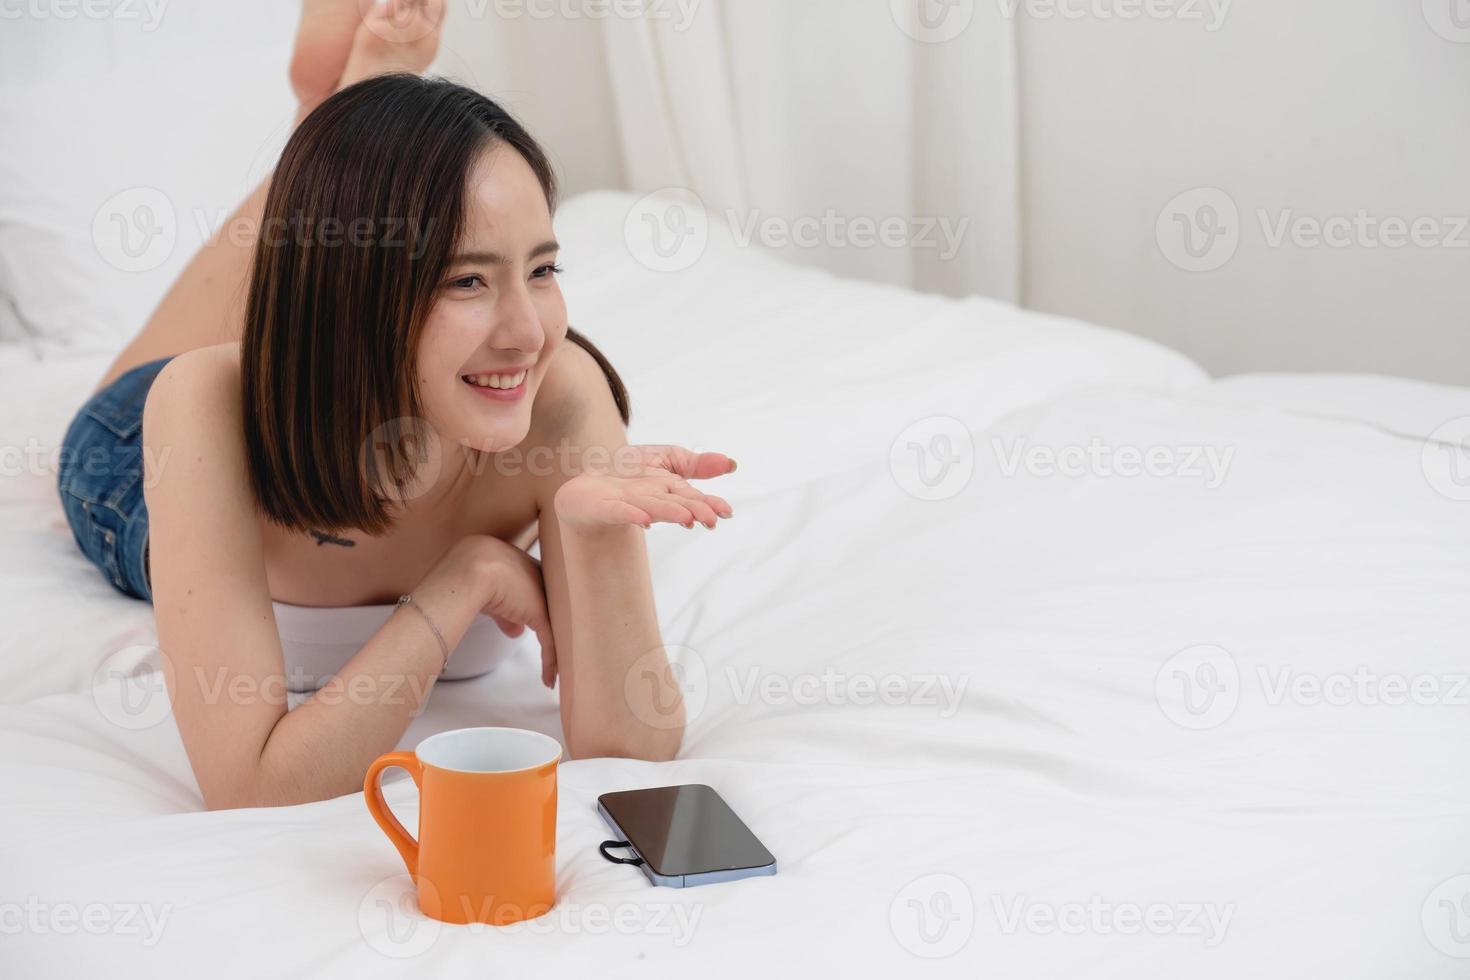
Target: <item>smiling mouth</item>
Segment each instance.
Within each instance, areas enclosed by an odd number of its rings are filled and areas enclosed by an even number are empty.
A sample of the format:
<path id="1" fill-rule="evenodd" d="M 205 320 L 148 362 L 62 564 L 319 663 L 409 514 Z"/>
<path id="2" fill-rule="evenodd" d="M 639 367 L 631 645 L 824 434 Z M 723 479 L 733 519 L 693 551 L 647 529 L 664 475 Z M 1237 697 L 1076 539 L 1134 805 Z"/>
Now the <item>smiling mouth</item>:
<path id="1" fill-rule="evenodd" d="M 523 384 L 528 373 L 525 369 L 513 374 L 487 374 L 465 375 L 461 376 L 461 380 L 477 387 L 505 390 L 515 389 Z"/>
<path id="2" fill-rule="evenodd" d="M 467 385 L 477 394 L 494 400 L 509 401 L 518 400 L 525 392 L 527 379 L 529 374 L 528 370 L 522 370 L 511 374 L 483 374 L 461 375 L 461 381 Z"/>

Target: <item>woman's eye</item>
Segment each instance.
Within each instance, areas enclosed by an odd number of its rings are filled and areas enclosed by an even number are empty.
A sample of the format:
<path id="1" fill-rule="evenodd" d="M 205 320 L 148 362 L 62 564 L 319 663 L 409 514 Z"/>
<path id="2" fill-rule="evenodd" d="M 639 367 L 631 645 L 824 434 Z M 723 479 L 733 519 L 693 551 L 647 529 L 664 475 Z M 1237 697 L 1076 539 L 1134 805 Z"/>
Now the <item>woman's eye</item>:
<path id="1" fill-rule="evenodd" d="M 450 285 L 456 288 L 463 289 L 468 289 L 473 288 L 482 282 L 481 276 L 476 275 L 470 275 L 451 280 Z"/>
<path id="2" fill-rule="evenodd" d="M 532 277 L 538 279 L 543 279 L 558 275 L 564 271 L 562 266 L 558 264 L 547 264 L 537 268 L 533 273 Z"/>

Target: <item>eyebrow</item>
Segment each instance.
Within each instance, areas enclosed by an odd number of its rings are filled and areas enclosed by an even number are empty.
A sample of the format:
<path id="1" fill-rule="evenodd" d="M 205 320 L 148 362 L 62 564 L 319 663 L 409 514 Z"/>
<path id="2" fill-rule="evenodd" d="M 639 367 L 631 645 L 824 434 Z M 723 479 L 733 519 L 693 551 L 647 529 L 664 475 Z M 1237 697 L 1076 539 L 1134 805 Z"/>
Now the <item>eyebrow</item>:
<path id="1" fill-rule="evenodd" d="M 505 265 L 507 261 L 504 256 L 494 252 L 486 251 L 469 251 L 455 254 L 450 261 L 452 265 L 472 264 Z M 559 243 L 554 240 L 547 240 L 534 247 L 528 254 L 528 260 L 560 250 Z"/>

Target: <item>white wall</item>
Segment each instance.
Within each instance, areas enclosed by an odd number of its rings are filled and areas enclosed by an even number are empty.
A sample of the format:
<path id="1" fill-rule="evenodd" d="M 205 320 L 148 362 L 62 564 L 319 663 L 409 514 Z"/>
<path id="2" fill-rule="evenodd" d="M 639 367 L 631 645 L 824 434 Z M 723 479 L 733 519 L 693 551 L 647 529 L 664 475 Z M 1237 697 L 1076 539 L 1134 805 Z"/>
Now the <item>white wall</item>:
<path id="1" fill-rule="evenodd" d="M 516 115 L 551 155 L 567 196 L 584 190 L 624 187 L 621 147 L 613 104 L 608 89 L 608 72 L 603 46 L 601 21 L 589 17 L 535 16 L 533 12 L 559 9 L 557 4 L 504 5 L 503 10 L 518 11 L 517 16 L 497 16 L 495 3 L 451 1 L 439 56 L 431 71 L 470 85 L 491 96 Z"/>
<path id="2" fill-rule="evenodd" d="M 1470 218 L 1470 27 L 1461 44 L 1448 39 L 1453 0 L 1149 0 L 1180 16 L 1122 19 L 1130 0 L 974 0 L 1014 8 L 1019 41 L 1025 304 L 1144 334 L 1191 355 L 1216 374 L 1256 371 L 1358 371 L 1470 384 L 1470 228 L 1457 230 L 1452 218 Z M 599 22 L 592 19 L 475 17 L 456 4 L 439 70 L 473 81 L 519 113 L 559 161 L 568 191 L 625 186 Z M 1382 231 L 1351 232 L 1348 247 L 1269 242 L 1282 220 L 1354 218 L 1360 210 L 1373 220 L 1433 218 L 1428 237 L 1454 236 L 1461 247 L 1385 246 Z M 1158 218 L 1175 195 L 1203 186 L 1224 191 L 1239 217 L 1204 260 L 1208 272 L 1179 269 L 1181 226 L 1166 215 L 1161 239 Z"/>
<path id="3" fill-rule="evenodd" d="M 1470 2 L 1389 0 L 1237 0 L 1213 33 L 1200 21 L 1041 18 L 1041 4 L 1019 17 L 1026 235 L 1024 298 L 1028 305 L 1133 330 L 1189 353 L 1216 374 L 1260 370 L 1366 371 L 1470 384 L 1470 230 L 1437 220 L 1437 239 L 1457 230 L 1458 247 L 1369 247 L 1374 235 L 1348 247 L 1271 245 L 1261 228 L 1259 210 L 1275 225 L 1285 215 L 1323 219 L 1334 215 L 1441 219 L 1470 216 Z M 1205 185 L 1226 191 L 1240 212 L 1238 248 L 1232 258 L 1213 271 L 1186 272 L 1170 262 L 1156 235 L 1156 218 L 1175 194 Z M 1465 16 L 1464 43 L 1451 42 L 1431 29 L 1431 16 L 1447 34 L 1455 2 Z M 1109 9 L 1117 0 L 1069 0 L 1069 10 Z"/>
<path id="4" fill-rule="evenodd" d="M 1470 216 L 1470 0 L 1233 0 L 1217 30 L 1208 29 L 1227 0 L 960 0 L 1016 10 L 1023 157 L 1024 297 L 1026 304 L 1138 332 L 1193 355 L 1215 374 L 1267 370 L 1369 371 L 1470 384 L 1470 229 L 1458 229 L 1460 248 L 1333 246 L 1270 245 L 1259 218 L 1355 216 L 1434 220 L 1437 238 L 1458 230 L 1449 218 Z M 557 160 L 567 192 L 626 185 L 599 19 L 535 14 L 578 6 L 534 3 L 508 19 L 482 0 L 454 0 L 438 70 L 488 91 L 522 116 Z M 295 13 L 295 0 L 271 0 L 247 11 L 184 3 L 171 6 L 157 33 L 109 21 L 37 19 L 4 22 L 0 83 L 13 87 L 55 76 L 57 113 L 89 98 L 85 75 L 120 67 L 116 34 L 201 61 L 248 40 L 280 47 L 269 82 L 230 78 L 235 85 L 267 84 L 272 98 L 285 93 L 284 56 Z M 1180 191 L 1218 187 L 1239 212 L 1236 252 L 1216 268 L 1191 273 L 1177 267 L 1179 226 L 1166 219 L 1162 245 L 1155 226 L 1162 210 Z M 1108 19 L 1128 6 L 1199 11 L 1202 19 Z M 953 90 L 934 94 L 960 101 L 967 93 Z M 1456 4 L 1467 27 L 1455 28 Z"/>

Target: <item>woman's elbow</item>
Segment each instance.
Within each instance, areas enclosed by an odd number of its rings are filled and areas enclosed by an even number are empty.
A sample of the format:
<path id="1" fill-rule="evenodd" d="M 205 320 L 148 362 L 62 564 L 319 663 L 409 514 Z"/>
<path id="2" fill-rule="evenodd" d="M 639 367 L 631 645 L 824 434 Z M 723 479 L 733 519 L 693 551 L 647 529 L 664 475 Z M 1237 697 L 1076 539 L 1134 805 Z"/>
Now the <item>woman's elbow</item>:
<path id="1" fill-rule="evenodd" d="M 602 758 L 625 758 L 657 762 L 673 761 L 682 747 L 683 727 L 664 729 L 646 729 L 641 732 L 607 732 L 582 738 L 568 737 L 568 749 L 573 759 Z"/>
<path id="2" fill-rule="evenodd" d="M 265 779 L 261 773 L 233 773 L 232 778 L 201 781 L 200 787 L 205 809 L 211 811 L 273 807 L 311 801 L 291 791 L 281 784 Z"/>

